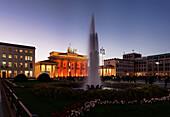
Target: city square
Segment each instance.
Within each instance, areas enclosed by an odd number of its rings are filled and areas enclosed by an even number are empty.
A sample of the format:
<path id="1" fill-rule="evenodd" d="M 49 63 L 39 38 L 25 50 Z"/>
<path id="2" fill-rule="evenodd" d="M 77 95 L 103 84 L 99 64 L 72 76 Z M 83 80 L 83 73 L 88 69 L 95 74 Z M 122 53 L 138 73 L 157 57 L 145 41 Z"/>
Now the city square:
<path id="1" fill-rule="evenodd" d="M 160 116 L 168 117 L 170 114 L 169 107 L 170 109 L 170 75 L 169 30 L 170 10 L 168 6 L 170 2 L 166 0 L 160 1 L 161 0 L 154 1 L 150 0 L 146 1 L 138 0 L 140 1 L 131 0 L 127 1 L 111 0 L 106 1 L 98 0 L 86 1 L 70 0 L 56 0 L 49 1 L 43 0 L 31 1 L 23 1 L 17 0 L 16 2 L 8 0 L 0 4 L 1 21 L 0 34 L 0 66 L 0 116 L 5 117 L 73 117 L 81 116 L 90 117 L 98 116 L 103 117 L 115 116 L 113 117 L 162 117 Z"/>

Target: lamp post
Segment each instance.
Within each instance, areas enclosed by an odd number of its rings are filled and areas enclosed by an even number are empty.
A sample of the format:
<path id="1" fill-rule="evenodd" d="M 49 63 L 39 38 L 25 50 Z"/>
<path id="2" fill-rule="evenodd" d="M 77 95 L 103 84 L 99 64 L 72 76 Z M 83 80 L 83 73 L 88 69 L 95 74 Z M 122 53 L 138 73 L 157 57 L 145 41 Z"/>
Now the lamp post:
<path id="1" fill-rule="evenodd" d="M 104 67 L 103 55 L 105 55 L 105 49 L 102 47 L 100 50 L 100 54 L 102 54 L 102 78 L 103 76 L 103 65 Z"/>
<path id="2" fill-rule="evenodd" d="M 156 62 L 157 66 L 157 71 L 159 77 L 159 70 L 158 65 L 159 67 L 159 62 Z"/>

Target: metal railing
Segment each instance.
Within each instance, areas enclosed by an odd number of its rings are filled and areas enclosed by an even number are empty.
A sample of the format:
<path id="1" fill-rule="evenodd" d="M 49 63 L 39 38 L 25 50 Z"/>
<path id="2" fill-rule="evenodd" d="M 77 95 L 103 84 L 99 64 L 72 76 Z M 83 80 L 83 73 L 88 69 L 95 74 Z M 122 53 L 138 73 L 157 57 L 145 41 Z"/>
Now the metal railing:
<path id="1" fill-rule="evenodd" d="M 9 88 L 5 82 L 1 79 L 1 82 L 5 92 L 6 98 L 7 96 L 8 101 L 10 104 L 11 108 L 13 108 L 16 112 L 16 117 L 25 117 L 25 116 L 22 112 L 23 109 L 24 111 L 28 117 L 37 117 L 39 116 L 35 114 L 31 114 L 31 112 L 25 107 L 20 98 L 17 97 L 13 91 Z"/>

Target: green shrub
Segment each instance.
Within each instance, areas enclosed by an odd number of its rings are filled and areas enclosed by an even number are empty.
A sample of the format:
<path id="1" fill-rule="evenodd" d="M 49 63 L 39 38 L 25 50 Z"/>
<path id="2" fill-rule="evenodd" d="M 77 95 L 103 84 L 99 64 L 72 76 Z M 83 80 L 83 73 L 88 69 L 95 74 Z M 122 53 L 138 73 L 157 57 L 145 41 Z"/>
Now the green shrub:
<path id="1" fill-rule="evenodd" d="M 28 79 L 25 74 L 18 74 L 14 79 L 15 82 L 24 82 L 28 81 Z"/>
<path id="2" fill-rule="evenodd" d="M 46 82 L 46 81 L 50 81 L 51 80 L 49 75 L 45 73 L 43 73 L 39 75 L 37 79 L 37 81 Z"/>
<path id="3" fill-rule="evenodd" d="M 129 88 L 122 90 L 118 90 L 118 91 L 114 89 L 110 90 L 103 90 L 99 89 L 93 90 L 75 90 L 71 88 L 65 87 L 57 87 L 53 85 L 51 86 L 47 84 L 45 84 L 37 86 L 32 89 L 32 93 L 37 96 L 51 97 L 54 98 L 72 99 L 83 99 L 87 100 L 92 98 L 104 100 L 140 100 L 144 98 L 158 97 L 162 97 L 163 96 L 168 92 L 163 89 L 158 86 L 152 85 L 148 85 L 141 89 L 135 88 Z"/>

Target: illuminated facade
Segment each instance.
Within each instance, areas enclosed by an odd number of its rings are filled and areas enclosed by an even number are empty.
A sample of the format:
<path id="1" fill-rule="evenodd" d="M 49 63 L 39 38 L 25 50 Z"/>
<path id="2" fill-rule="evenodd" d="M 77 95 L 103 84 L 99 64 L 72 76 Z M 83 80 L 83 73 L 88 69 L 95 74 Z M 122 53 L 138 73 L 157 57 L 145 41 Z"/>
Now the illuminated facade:
<path id="1" fill-rule="evenodd" d="M 35 47 L 22 45 L 12 44 L 8 43 L 4 43 L 0 42 L 0 77 L 3 78 L 13 78 L 19 74 L 23 73 L 24 74 L 28 77 L 35 77 L 34 70 L 35 72 Z"/>
<path id="2" fill-rule="evenodd" d="M 130 54 L 125 54 L 123 55 L 123 59 L 119 59 L 113 58 L 115 59 L 110 59 L 104 60 L 104 66 L 112 65 L 114 67 L 113 71 L 116 76 L 170 76 L 170 53 L 161 54 L 149 56 L 142 57 L 142 55 L 137 53 L 128 53 Z M 108 67 L 104 68 L 105 69 Z M 105 74 L 104 72 L 102 73 Z M 104 76 L 106 75 L 102 75 Z"/>
<path id="3" fill-rule="evenodd" d="M 55 52 L 50 52 L 50 56 L 47 58 L 50 60 L 41 61 L 36 63 L 35 65 L 35 69 L 36 79 L 41 73 L 45 72 L 48 72 L 51 78 L 62 77 L 80 77 L 87 76 L 87 56 L 83 55 L 79 55 L 76 53 L 76 49 L 71 50 L 69 46 L 67 53 Z"/>
<path id="4" fill-rule="evenodd" d="M 110 59 L 104 60 L 104 64 L 106 67 L 109 66 L 113 66 L 112 73 L 114 76 L 133 76 L 134 72 L 134 62 L 130 60 L 121 59 L 113 58 L 114 59 Z"/>

